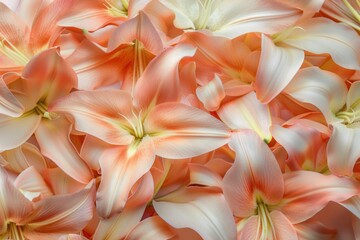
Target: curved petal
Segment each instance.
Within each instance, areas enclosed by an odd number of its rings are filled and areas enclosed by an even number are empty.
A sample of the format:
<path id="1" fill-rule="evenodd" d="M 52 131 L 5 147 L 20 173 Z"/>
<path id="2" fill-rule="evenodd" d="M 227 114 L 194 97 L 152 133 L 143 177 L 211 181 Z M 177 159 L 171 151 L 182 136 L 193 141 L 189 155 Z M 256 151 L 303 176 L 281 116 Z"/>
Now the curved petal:
<path id="1" fill-rule="evenodd" d="M 360 140 L 360 128 L 349 128 L 342 124 L 332 124 L 333 130 L 327 146 L 327 156 L 328 166 L 331 172 L 334 174 L 341 176 L 343 175 L 352 176 L 354 167 L 356 162 L 360 156 L 360 149 L 358 144 Z"/>
<path id="2" fill-rule="evenodd" d="M 128 147 L 114 147 L 104 151 L 100 159 L 100 164 L 102 173 L 101 182 L 97 193 L 97 197 L 96 201 L 98 214 L 102 217 L 107 218 L 121 212 L 128 200 L 129 192 L 134 185 L 145 173 L 149 171 L 155 159 L 153 143 L 149 137 L 145 137 L 138 145 L 135 144 Z"/>
<path id="3" fill-rule="evenodd" d="M 135 228 L 137 224 L 142 220 L 147 203 L 153 198 L 153 194 L 154 190 L 153 180 L 150 173 L 146 173 L 142 179 L 136 192 L 131 196 L 122 212 L 111 217 L 107 219 L 101 219 L 96 229 L 95 233 L 93 237 L 94 240 L 113 239 L 123 239 L 131 230 Z"/>
<path id="4" fill-rule="evenodd" d="M 52 160 L 64 171 L 71 177 L 80 182 L 85 184 L 89 182 L 93 177 L 91 172 L 89 168 L 84 161 L 80 158 L 79 154 L 72 143 L 70 139 L 69 135 L 71 131 L 72 127 L 71 123 L 64 117 L 60 117 L 54 120 L 49 120 L 45 119 L 41 121 L 38 128 L 35 132 L 35 136 L 37 140 L 41 150 L 42 154 Z"/>
<path id="5" fill-rule="evenodd" d="M 166 49 L 166 50 L 152 60 L 146 68 L 144 72 L 138 80 L 135 89 L 134 98 L 137 103 L 143 110 L 147 110 L 147 108 L 163 102 L 175 101 L 179 100 L 179 90 L 181 86 L 178 67 L 180 60 L 186 57 L 193 56 L 195 53 L 195 48 L 189 45 L 179 44 L 174 47 Z"/>
<path id="6" fill-rule="evenodd" d="M 351 178 L 342 178 L 331 175 L 324 175 L 316 172 L 304 171 L 296 171 L 284 174 L 285 189 L 283 201 L 275 208 L 280 211 L 294 224 L 302 222 L 308 219 L 325 207 L 327 203 L 331 201 L 340 202 L 345 200 L 359 193 L 359 184 Z"/>
<path id="7" fill-rule="evenodd" d="M 216 111 L 219 107 L 221 103 L 221 102 L 225 97 L 225 92 L 224 87 L 220 78 L 216 75 L 215 75 L 214 79 L 207 84 L 203 86 L 196 89 L 196 94 L 199 99 L 204 105 L 205 109 L 209 111 Z"/>
<path id="8" fill-rule="evenodd" d="M 77 232 L 83 229 L 93 216 L 95 193 L 95 184 L 91 182 L 91 186 L 73 194 L 57 195 L 46 198 L 36 203 L 34 211 L 27 217 L 22 220 L 22 224 L 26 225 L 25 231 L 46 232 L 51 232 L 70 233 Z"/>
<path id="9" fill-rule="evenodd" d="M 163 46 L 162 41 L 157 31 L 146 14 L 141 12 L 137 16 L 125 22 L 118 27 L 113 33 L 109 40 L 108 47 L 108 51 L 112 51 L 122 44 L 127 44 L 132 42 L 135 40 L 139 40 L 143 44 L 146 49 L 154 54 L 159 54 L 163 50 Z"/>
<path id="10" fill-rule="evenodd" d="M 76 0 L 72 7 L 61 19 L 58 23 L 60 26 L 69 27 L 74 27 L 85 30 L 90 31 L 94 31 L 104 26 L 110 22 L 115 19 L 107 10 L 106 5 L 101 1 Z"/>
<path id="11" fill-rule="evenodd" d="M 316 67 L 308 67 L 300 70 L 287 87 L 285 88 L 284 92 L 296 100 L 308 104 L 315 106 L 316 108 L 320 110 L 328 122 L 338 121 L 334 114 L 338 111 L 345 105 L 347 94 L 347 87 L 343 80 L 335 74 L 327 71 L 322 70 Z"/>
<path id="12" fill-rule="evenodd" d="M 121 56 L 117 56 L 118 53 L 106 53 L 94 43 L 86 39 L 81 42 L 70 56 L 65 59 L 71 64 L 78 77 L 78 82 L 76 88 L 80 90 L 92 90 L 96 89 L 116 83 L 120 83 L 119 68 L 120 62 L 125 60 Z"/>
<path id="13" fill-rule="evenodd" d="M 27 198 L 31 201 L 35 198 L 39 196 L 42 198 L 45 198 L 49 196 L 52 196 L 53 194 L 41 175 L 36 170 L 34 167 L 30 167 L 20 173 L 14 182 L 14 184 L 24 195 Z"/>
<path id="14" fill-rule="evenodd" d="M 3 168 L 0 168 L 0 206 L 2 210 L 0 212 L 0 230 L 4 230 L 1 228 L 8 223 L 8 220 L 12 222 L 17 223 L 28 215 L 33 210 L 33 206 L 31 202 L 27 199 L 25 197 L 10 181 L 6 172 Z"/>
<path id="15" fill-rule="evenodd" d="M 257 0 L 250 2 L 243 0 L 235 1 L 229 0 L 225 0 L 214 10 L 210 17 L 207 25 L 209 30 L 213 30 L 213 34 L 217 36 L 222 36 L 232 38 L 251 32 L 260 32 L 268 34 L 273 34 L 278 32 L 291 25 L 300 17 L 301 13 L 298 9 L 292 8 L 278 1 Z"/>
<path id="16" fill-rule="evenodd" d="M 7 151 L 2 152 L 1 155 L 5 158 L 8 163 L 7 169 L 8 168 L 10 168 L 12 172 L 20 173 L 26 169 L 30 167 L 34 167 L 37 171 L 41 173 L 45 169 L 48 167 L 47 161 L 46 161 L 44 157 L 36 146 L 32 144 L 25 142 L 25 143 L 18 147 Z"/>
<path id="17" fill-rule="evenodd" d="M 256 200 L 260 197 L 265 204 L 276 204 L 282 199 L 284 191 L 284 185 L 280 168 L 275 157 L 269 148 L 262 139 L 259 138 L 255 132 L 249 130 L 245 130 L 238 133 L 234 133 L 229 144 L 230 148 L 237 154 L 233 165 L 224 176 L 223 183 L 224 194 L 229 204 L 233 211 L 235 216 L 242 217 L 247 217 L 255 212 L 256 206 Z M 253 150 L 257 148 L 257 152 Z"/>
<path id="18" fill-rule="evenodd" d="M 360 219 L 360 196 L 358 195 L 357 195 L 339 203 L 341 205 L 347 209 L 359 219 Z"/>
<path id="19" fill-rule="evenodd" d="M 166 196 L 153 201 L 153 205 L 159 216 L 172 226 L 176 228 L 190 228 L 196 231 L 204 239 L 211 239 L 236 240 L 236 228 L 231 211 L 227 205 L 223 195 L 210 189 L 194 187 L 190 187 L 181 189 Z"/>
<path id="20" fill-rule="evenodd" d="M 243 228 L 241 230 L 238 234 L 238 239 L 241 240 L 255 239 L 259 239 L 258 232 L 258 231 L 260 227 L 260 219 L 258 215 L 254 215 L 256 216 L 252 216 L 248 219 L 246 221 L 244 224 Z"/>
<path id="21" fill-rule="evenodd" d="M 84 189 L 85 185 L 85 184 L 79 182 L 72 178 L 59 168 L 48 168 L 43 172 L 43 176 L 45 180 L 51 188 L 52 192 L 56 195 L 74 193 L 83 189 Z"/>
<path id="22" fill-rule="evenodd" d="M 274 227 L 275 235 L 275 239 L 278 239 L 297 240 L 298 238 L 296 231 L 294 227 L 290 221 L 288 220 L 284 214 L 276 210 L 275 210 L 270 213 L 270 217 L 272 221 Z"/>
<path id="23" fill-rule="evenodd" d="M 53 48 L 44 51 L 32 58 L 32 60 L 28 63 L 23 71 L 22 76 L 25 82 L 25 94 L 36 103 L 40 100 L 47 106 L 58 98 L 67 95 L 77 84 L 77 78 L 75 73 L 67 61 L 64 60 L 59 54 L 55 48 Z"/>
<path id="24" fill-rule="evenodd" d="M 313 53 L 320 54 L 327 53 L 331 55 L 335 63 L 345 68 L 360 70 L 360 40 L 355 30 L 346 25 L 334 22 L 330 19 L 318 17 L 319 18 L 312 18 L 299 24 L 283 42 L 290 45 Z"/>
<path id="25" fill-rule="evenodd" d="M 295 75 L 300 68 L 304 60 L 304 52 L 301 50 L 295 48 L 279 46 L 276 46 L 270 38 L 262 34 L 262 44 L 260 60 L 256 76 L 256 80 L 254 85 L 256 92 L 257 97 L 260 101 L 264 103 L 268 103 L 278 95 L 289 83 Z"/>
<path id="26" fill-rule="evenodd" d="M 41 116 L 34 113 L 29 115 L 16 118 L 13 118 L 2 115 L 0 115 L 0 136 L 11 136 L 11 138 L 3 138 L 5 137 L 0 138 L 0 152 L 18 147 L 30 138 L 37 128 L 41 120 Z"/>
<path id="27" fill-rule="evenodd" d="M 4 4 L 0 2 L 0 10 L 1 14 L 0 19 L 0 32 L 1 40 L 5 39 L 8 43 L 10 43 L 17 48 L 21 48 L 22 49 L 26 47 L 27 42 L 29 39 L 29 30 L 25 22 L 5 5 Z"/>
<path id="28" fill-rule="evenodd" d="M 130 94 L 124 91 L 118 90 L 97 90 L 95 91 L 76 91 L 63 98 L 58 100 L 54 105 L 50 106 L 49 111 L 59 112 L 69 114 L 74 118 L 75 122 L 74 126 L 76 130 L 81 131 L 94 136 L 102 140 L 111 144 L 123 145 L 127 145 L 133 140 L 133 136 L 128 133 L 126 126 L 124 130 L 123 126 L 128 122 L 120 115 L 131 116 L 132 103 Z"/>
<path id="29" fill-rule="evenodd" d="M 37 13 L 32 23 L 30 38 L 30 43 L 31 47 L 32 47 L 38 51 L 44 48 L 50 47 L 55 40 L 60 34 L 60 30 L 57 25 L 58 20 L 70 9 L 74 6 L 75 0 L 71 0 L 63 1 L 56 0 L 51 2 L 50 4 L 40 9 Z"/>
<path id="30" fill-rule="evenodd" d="M 222 190 L 222 180 L 220 175 L 208 168 L 207 167 L 200 164 L 189 164 L 190 176 L 190 185 L 200 185 L 212 187 L 217 187 Z"/>
<path id="31" fill-rule="evenodd" d="M 346 103 L 347 111 L 351 110 L 355 111 L 360 109 L 360 81 L 356 81 L 358 82 L 353 82 L 349 90 Z"/>
<path id="32" fill-rule="evenodd" d="M 153 216 L 148 218 L 147 218 L 139 223 L 126 237 L 125 240 L 135 240 L 139 239 L 150 240 L 154 239 L 161 240 L 165 240 L 173 238 L 176 234 L 172 230 L 170 226 L 163 220 L 158 216 Z"/>
<path id="33" fill-rule="evenodd" d="M 179 103 L 164 103 L 155 106 L 144 121 L 144 130 L 150 135 L 154 142 L 156 155 L 167 158 L 175 159 L 179 159 L 192 157 L 206 153 L 220 147 L 228 142 L 230 134 L 226 126 L 219 120 L 207 113 L 199 109 Z"/>
<path id="34" fill-rule="evenodd" d="M 221 120 L 226 124 L 233 130 L 244 129 L 250 129 L 256 132 L 261 138 L 269 143 L 272 137 L 269 129 L 271 125 L 271 117 L 269 109 L 267 105 L 260 102 L 256 97 L 254 92 L 251 92 L 230 102 L 223 104 L 217 112 Z"/>
<path id="35" fill-rule="evenodd" d="M 80 155 L 84 160 L 90 167 L 92 169 L 98 171 L 100 171 L 100 167 L 99 160 L 101 156 L 104 151 L 112 146 L 112 145 L 109 144 L 94 137 L 88 134 L 85 138 L 80 151 Z"/>
<path id="36" fill-rule="evenodd" d="M 0 83 L 0 114 L 2 114 L 11 117 L 19 117 L 25 111 L 24 107 L 16 98 L 11 92 L 8 88 L 3 79 L 6 76 L 1 76 Z"/>

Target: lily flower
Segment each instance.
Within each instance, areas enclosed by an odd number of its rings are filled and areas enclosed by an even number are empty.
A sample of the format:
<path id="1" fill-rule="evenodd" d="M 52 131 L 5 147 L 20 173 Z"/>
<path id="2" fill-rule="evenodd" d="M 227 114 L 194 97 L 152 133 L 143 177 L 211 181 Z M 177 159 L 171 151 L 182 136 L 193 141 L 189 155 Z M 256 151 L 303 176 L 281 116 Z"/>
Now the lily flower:
<path id="1" fill-rule="evenodd" d="M 63 116 L 53 113 L 48 110 L 48 106 L 57 99 L 69 93 L 76 84 L 76 76 L 67 62 L 60 57 L 56 49 L 49 49 L 34 57 L 26 66 L 21 76 L 16 73 L 4 75 L 5 83 L 7 78 L 17 79 L 8 84 L 11 91 L 5 87 L 1 89 L 6 92 L 7 102 L 14 102 L 16 107 L 11 114 L 0 114 L 0 120 L 1 124 L 0 131 L 3 136 L 13 136 L 10 138 L 2 138 L 0 142 L 0 151 L 9 150 L 17 147 L 24 143 L 34 134 L 41 150 L 42 154 L 52 160 L 69 175 L 78 181 L 87 184 L 92 178 L 92 174 L 85 162 L 80 158 L 78 153 L 70 140 L 69 135 L 72 129 L 70 122 Z M 19 107 L 24 110 L 19 112 Z"/>
<path id="2" fill-rule="evenodd" d="M 72 5 L 72 1 L 67 1 L 55 0 L 48 4 L 41 4 L 41 7 L 27 3 L 27 1 L 20 1 L 15 13 L 7 7 L 7 6 L 0 2 L 0 10 L 1 14 L 0 19 L 0 62 L 2 63 L 0 67 L 0 72 L 4 72 L 13 71 L 20 72 L 33 56 L 45 49 L 52 47 L 62 31 L 57 25 L 57 21 Z"/>
<path id="3" fill-rule="evenodd" d="M 229 145 L 234 150 L 236 154 L 235 162 L 224 177 L 223 182 L 224 195 L 237 219 L 238 239 L 297 239 L 297 234 L 294 225 L 305 221 L 310 218 L 323 208 L 324 208 L 329 201 L 341 202 L 355 195 L 359 194 L 359 186 L 357 182 L 349 178 L 342 178 L 331 175 L 326 176 L 319 173 L 307 171 L 298 171 L 282 174 L 279 166 L 273 154 L 269 148 L 257 134 L 250 130 L 245 130 L 238 133 L 234 133 Z M 254 147 L 259 151 L 252 151 Z"/>
<path id="4" fill-rule="evenodd" d="M 261 32 L 271 34 L 278 32 L 294 23 L 301 16 L 301 11 L 291 7 L 278 1 L 272 1 L 258 0 L 250 2 L 243 0 L 234 1 L 230 0 L 198 0 L 194 1 L 190 0 L 159 0 L 159 2 L 174 12 L 175 16 L 174 23 L 175 27 L 186 30 L 209 30 L 213 35 L 233 38 L 251 32 Z"/>
<path id="5" fill-rule="evenodd" d="M 95 186 L 92 184 L 82 190 L 72 194 L 49 196 L 35 203 L 33 203 L 24 196 L 19 189 L 16 188 L 9 178 L 5 170 L 1 168 L 0 171 L 1 198 L 0 200 L 2 208 L 0 212 L 1 231 L 0 236 L 7 239 L 57 239 L 61 236 L 71 233 L 76 233 L 80 232 L 91 218 L 94 205 Z"/>
<path id="6" fill-rule="evenodd" d="M 316 54 L 322 54 L 326 53 L 330 55 L 335 63 L 345 68 L 357 70 L 360 69 L 360 40 L 356 31 L 348 26 L 334 22 L 329 19 L 318 17 L 303 20 L 281 32 L 274 34 L 270 37 L 262 34 L 262 49 L 254 86 L 259 100 L 264 103 L 268 103 L 278 95 L 289 83 L 299 70 L 303 63 L 305 55 L 304 50 Z"/>
<path id="7" fill-rule="evenodd" d="M 284 92 L 299 102 L 307 105 L 308 108 L 316 109 L 322 113 L 326 120 L 327 124 L 331 127 L 332 131 L 327 147 L 327 159 L 329 168 L 332 173 L 338 175 L 343 175 L 352 176 L 354 167 L 356 162 L 360 156 L 360 150 L 357 146 L 360 136 L 360 130 L 359 126 L 360 116 L 360 106 L 359 102 L 360 96 L 360 82 L 354 82 L 349 90 L 343 80 L 333 73 L 327 72 L 313 67 L 301 70 L 291 82 Z M 323 91 L 317 91 L 320 87 Z"/>
<path id="8" fill-rule="evenodd" d="M 169 48 L 151 62 L 135 85 L 133 97 L 128 91 L 114 89 L 110 90 L 84 91 L 74 92 L 56 102 L 50 109 L 55 112 L 69 114 L 74 121 L 74 129 L 94 136 L 114 146 L 104 151 L 99 160 L 102 174 L 102 178 L 97 195 L 97 203 L 99 215 L 106 218 L 122 210 L 128 198 L 129 191 L 138 179 L 149 171 L 155 159 L 155 155 L 168 158 L 176 159 L 196 156 L 215 149 L 223 145 L 228 141 L 229 133 L 227 128 L 221 121 L 201 110 L 178 102 L 181 98 L 179 90 L 180 86 L 178 67 L 179 62 L 183 57 L 194 55 L 194 49 L 187 45 L 178 45 L 173 48 Z"/>

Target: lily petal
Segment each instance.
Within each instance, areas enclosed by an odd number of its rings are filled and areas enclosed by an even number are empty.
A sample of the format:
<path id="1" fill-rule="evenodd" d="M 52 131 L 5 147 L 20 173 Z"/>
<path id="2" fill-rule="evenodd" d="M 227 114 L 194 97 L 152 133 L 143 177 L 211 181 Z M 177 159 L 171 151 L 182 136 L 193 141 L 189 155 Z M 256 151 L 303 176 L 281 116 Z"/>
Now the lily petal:
<path id="1" fill-rule="evenodd" d="M 144 121 L 144 129 L 151 137 L 154 142 L 155 150 L 156 155 L 167 158 L 174 159 L 180 159 L 192 157 L 206 153 L 220 147 L 228 142 L 230 134 L 226 126 L 219 120 L 207 113 L 199 109 L 179 103 L 163 103 L 154 107 Z"/>
<path id="2" fill-rule="evenodd" d="M 263 139 L 268 142 L 272 139 L 271 134 L 269 128 L 271 125 L 271 117 L 269 109 L 267 105 L 260 102 L 256 97 L 254 92 L 251 92 L 230 102 L 223 104 L 217 112 L 221 120 L 229 126 L 232 130 L 245 129 L 249 129 L 253 130 Z"/>
<path id="3" fill-rule="evenodd" d="M 94 240 L 113 239 L 123 239 L 131 230 L 135 228 L 137 224 L 141 221 L 147 204 L 153 198 L 153 194 L 154 190 L 153 180 L 150 173 L 146 173 L 142 179 L 136 191 L 129 199 L 127 203 L 122 212 L 111 217 L 107 219 L 101 219 L 99 223 L 95 233 L 93 237 Z"/>
<path id="4" fill-rule="evenodd" d="M 347 100 L 346 104 L 347 110 L 348 111 L 352 109 L 354 111 L 360 109 L 360 82 L 358 81 L 359 82 L 354 82 L 351 86 L 348 92 Z"/>
<path id="5" fill-rule="evenodd" d="M 221 101 L 225 98 L 225 94 L 224 87 L 220 78 L 216 75 L 215 75 L 214 79 L 207 84 L 203 86 L 196 89 L 196 94 L 199 99 L 204 105 L 205 109 L 209 111 L 216 111 L 221 103 Z"/>
<path id="6" fill-rule="evenodd" d="M 351 178 L 342 178 L 332 175 L 324 175 L 316 172 L 304 171 L 296 171 L 284 174 L 285 189 L 283 202 L 276 208 L 280 211 L 294 224 L 302 222 L 310 218 L 327 205 L 330 201 L 341 202 L 359 193 L 359 184 Z"/>
<path id="7" fill-rule="evenodd" d="M 22 220 L 22 224 L 26 224 L 25 231 L 46 232 L 53 232 L 70 233 L 77 232 L 83 229 L 92 217 L 93 213 L 95 196 L 95 184 L 91 182 L 91 186 L 80 191 L 72 194 L 58 195 L 46 198 L 36 203 L 34 211 L 27 217 Z"/>
<path id="8" fill-rule="evenodd" d="M 260 60 L 256 76 L 256 80 L 254 85 L 256 92 L 257 97 L 260 101 L 264 103 L 268 103 L 278 95 L 288 84 L 295 75 L 300 68 L 304 60 L 304 52 L 298 49 L 280 46 L 276 46 L 271 39 L 264 35 L 262 35 L 262 44 Z"/>
<path id="9" fill-rule="evenodd" d="M 333 131 L 328 143 L 327 148 L 327 152 L 328 166 L 331 172 L 334 174 L 341 176 L 343 175 L 352 176 L 354 167 L 356 162 L 360 156 L 360 149 L 358 146 L 360 139 L 360 128 L 349 128 L 342 124 L 338 123 L 332 125 Z"/>
<path id="10" fill-rule="evenodd" d="M 64 117 L 59 117 L 58 119 L 52 120 L 48 120 L 46 119 L 42 120 L 39 126 L 35 132 L 35 135 L 41 150 L 42 154 L 52 160 L 64 171 L 71 177 L 80 182 L 85 184 L 89 182 L 92 178 L 92 174 L 89 168 L 84 161 L 80 158 L 79 154 L 72 143 L 69 136 L 72 126 L 70 122 Z"/>
<path id="11" fill-rule="evenodd" d="M 0 152 L 3 151 L 15 148 L 26 142 L 36 130 L 41 120 L 41 116 L 34 113 L 27 116 L 16 118 L 8 117 L 0 114 L 0 136 L 11 136 L 11 138 L 0 138 Z"/>
<path id="12" fill-rule="evenodd" d="M 282 199 L 284 191 L 282 175 L 280 168 L 272 152 L 262 139 L 258 137 L 256 133 L 250 130 L 245 130 L 238 133 L 234 133 L 229 144 L 230 148 L 237 154 L 233 165 L 224 176 L 223 183 L 224 194 L 229 204 L 233 211 L 235 216 L 240 217 L 247 217 L 255 211 L 256 207 L 256 200 L 259 196 L 265 204 L 276 204 Z M 254 147 L 258 151 L 253 151 Z"/>
<path id="13" fill-rule="evenodd" d="M 131 116 L 132 104 L 130 93 L 119 90 L 97 90 L 95 91 L 76 91 L 63 98 L 58 100 L 55 104 L 50 107 L 49 111 L 71 114 L 75 121 L 75 129 L 89 134 L 111 144 L 126 145 L 130 143 L 133 139 L 133 137 L 128 131 L 121 127 L 125 125 L 127 121 L 119 115 L 119 113 L 125 116 Z"/>
<path id="14" fill-rule="evenodd" d="M 180 60 L 186 57 L 193 56 L 195 53 L 195 48 L 189 45 L 180 44 L 164 51 L 150 62 L 144 72 L 138 80 L 135 88 L 134 97 L 136 100 L 138 105 L 144 110 L 159 103 L 179 100 L 179 89 L 181 85 L 179 77 L 179 72 L 178 68 Z"/>
<path id="15" fill-rule="evenodd" d="M 18 176 L 14 182 L 14 185 L 31 201 L 33 200 L 33 196 L 37 196 L 41 195 L 41 198 L 51 196 L 53 195 L 53 193 L 45 182 L 43 178 L 40 174 L 34 167 L 29 167 L 18 175 Z"/>
<path id="16" fill-rule="evenodd" d="M 339 78 L 336 74 L 322 70 L 316 67 L 308 67 L 300 70 L 286 88 L 284 92 L 296 100 L 308 104 L 306 107 L 310 104 L 320 110 L 328 122 L 339 121 L 334 115 L 345 105 L 347 94 L 347 87 L 342 79 Z"/>
<path id="17" fill-rule="evenodd" d="M 326 18 L 319 17 L 317 18 L 312 18 L 299 24 L 297 28 L 295 28 L 287 39 L 283 40 L 283 42 L 294 47 L 318 54 L 329 53 L 333 59 L 335 63 L 345 68 L 360 70 L 360 40 L 355 30 L 348 26 L 338 23 Z"/>
<path id="18" fill-rule="evenodd" d="M 8 88 L 3 79 L 6 76 L 2 76 L 0 80 L 0 114 L 3 114 L 10 117 L 19 117 L 24 111 L 24 107 L 16 98 L 11 92 Z"/>
<path id="19" fill-rule="evenodd" d="M 120 213 L 128 200 L 129 192 L 134 185 L 145 173 L 149 171 L 155 159 L 153 143 L 149 137 L 145 137 L 138 145 L 131 145 L 128 147 L 113 147 L 105 151 L 100 158 L 100 163 L 102 174 L 101 182 L 97 193 L 97 197 L 96 201 L 97 205 L 97 212 L 101 217 L 108 218 L 112 216 L 116 213 Z"/>
<path id="20" fill-rule="evenodd" d="M 146 49 L 154 54 L 159 54 L 163 50 L 163 46 L 162 41 L 157 31 L 146 14 L 141 12 L 137 16 L 125 22 L 118 27 L 113 33 L 109 40 L 108 47 L 108 51 L 112 51 L 122 44 L 126 43 L 130 43 L 135 40 L 139 40 L 143 44 Z"/>
<path id="21" fill-rule="evenodd" d="M 159 216 L 172 226 L 176 228 L 190 228 L 196 231 L 204 239 L 211 239 L 236 240 L 236 229 L 232 214 L 230 209 L 227 205 L 223 195 L 217 192 L 206 188 L 190 187 L 181 189 L 166 196 L 153 201 L 153 205 Z"/>
<path id="22" fill-rule="evenodd" d="M 32 59 L 26 66 L 22 74 L 25 82 L 25 94 L 35 102 L 42 100 L 45 105 L 48 105 L 58 98 L 67 95 L 77 84 L 77 78 L 75 73 L 69 64 L 59 54 L 55 48 L 53 48 L 44 51 L 32 58 Z"/>

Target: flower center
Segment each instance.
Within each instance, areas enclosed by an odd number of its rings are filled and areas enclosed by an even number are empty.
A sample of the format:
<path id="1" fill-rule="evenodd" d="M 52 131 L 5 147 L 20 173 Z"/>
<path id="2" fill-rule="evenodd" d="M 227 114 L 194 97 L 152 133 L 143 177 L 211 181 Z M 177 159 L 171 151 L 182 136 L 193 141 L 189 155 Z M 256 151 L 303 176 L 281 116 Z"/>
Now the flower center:
<path id="1" fill-rule="evenodd" d="M 140 111 L 137 116 L 136 114 L 133 110 L 132 113 L 133 115 L 133 119 L 130 119 L 124 115 L 120 113 L 118 114 L 122 117 L 127 121 L 130 127 L 127 130 L 129 133 L 135 137 L 135 141 L 141 141 L 141 140 L 145 135 L 145 134 L 142 121 L 143 121 L 141 115 L 141 111 Z"/>
<path id="2" fill-rule="evenodd" d="M 21 240 L 25 240 L 26 239 L 23 233 L 22 227 L 17 225 L 16 224 L 11 222 L 11 223 L 8 224 L 8 230 L 5 234 L 8 236 L 1 236 L 1 239 Z"/>
<path id="3" fill-rule="evenodd" d="M 257 228 L 257 235 L 256 239 L 263 240 L 272 239 L 276 239 L 274 227 L 271 219 L 270 214 L 268 207 L 262 200 L 258 200 L 257 203 L 257 208 L 255 213 L 259 216 L 259 222 Z"/>
<path id="4" fill-rule="evenodd" d="M 128 14 L 128 0 L 112 0 L 108 1 L 104 1 L 107 3 L 103 4 L 106 6 L 108 13 L 114 17 L 126 17 Z"/>
<path id="5" fill-rule="evenodd" d="M 0 36 L 0 53 L 1 53 L 10 59 L 15 63 L 24 66 L 22 65 L 26 65 L 29 61 L 28 57 L 26 56 L 18 49 L 5 38 Z"/>
<path id="6" fill-rule="evenodd" d="M 351 128 L 356 128 L 360 127 L 360 108 L 356 110 L 355 111 L 352 107 L 350 110 L 346 111 L 341 111 L 336 114 L 336 118 L 337 117 L 343 120 L 343 122 L 342 123 Z"/>

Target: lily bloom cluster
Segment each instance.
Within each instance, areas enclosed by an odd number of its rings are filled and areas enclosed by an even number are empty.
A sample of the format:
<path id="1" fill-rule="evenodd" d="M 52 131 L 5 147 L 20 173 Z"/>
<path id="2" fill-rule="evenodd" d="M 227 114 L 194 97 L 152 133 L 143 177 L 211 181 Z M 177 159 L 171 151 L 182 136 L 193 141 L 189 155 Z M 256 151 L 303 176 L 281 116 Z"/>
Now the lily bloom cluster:
<path id="1" fill-rule="evenodd" d="M 0 239 L 44 239 L 145 240 L 180 239 L 231 240 L 360 239 L 360 26 L 360 2 L 355 0 L 53 0 L 0 0 Z"/>

